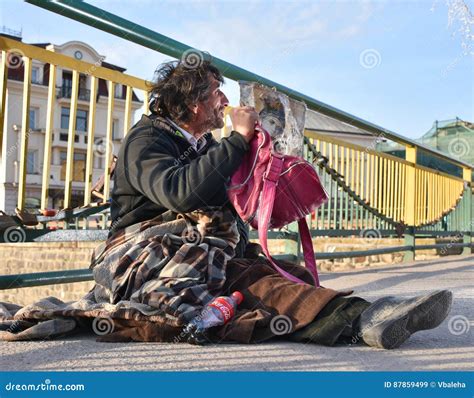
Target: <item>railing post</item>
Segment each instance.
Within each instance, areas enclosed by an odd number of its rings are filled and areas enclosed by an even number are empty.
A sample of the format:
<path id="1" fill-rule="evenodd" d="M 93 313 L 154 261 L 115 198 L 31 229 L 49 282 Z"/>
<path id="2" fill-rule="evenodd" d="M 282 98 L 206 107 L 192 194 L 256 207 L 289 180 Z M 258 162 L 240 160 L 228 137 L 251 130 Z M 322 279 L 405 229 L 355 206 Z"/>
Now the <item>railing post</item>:
<path id="1" fill-rule="evenodd" d="M 4 128 L 4 122 L 7 109 L 6 106 L 6 93 L 7 89 L 8 67 L 7 58 L 9 54 L 7 51 L 3 50 L 1 51 L 2 59 L 0 65 L 0 154 L 2 149 L 3 144 Z M 5 159 L 2 161 L 5 162 Z"/>
<path id="2" fill-rule="evenodd" d="M 29 114 L 30 102 L 31 82 L 32 60 L 30 57 L 23 57 L 24 67 L 23 97 L 21 135 L 20 159 L 18 194 L 17 207 L 20 211 L 24 210 L 26 191 L 27 158 L 28 144 L 30 132 L 29 125 Z"/>
<path id="3" fill-rule="evenodd" d="M 104 202 L 109 201 L 110 189 L 110 173 L 111 163 L 113 156 L 113 144 L 112 140 L 113 136 L 112 132 L 113 128 L 114 97 L 115 87 L 115 83 L 112 81 L 108 81 L 108 97 L 107 120 L 107 126 L 105 140 L 106 145 L 105 156 L 105 164 L 104 168 L 105 172 L 104 179 L 104 188 L 103 192 L 104 198 Z"/>
<path id="4" fill-rule="evenodd" d="M 42 182 L 41 203 L 41 209 L 46 209 L 48 206 L 50 175 L 53 136 L 54 124 L 54 116 L 56 89 L 56 65 L 50 63 L 49 77 L 48 98 L 47 100 L 46 127 L 44 143 L 43 168 Z"/>
<path id="5" fill-rule="evenodd" d="M 77 101 L 78 103 L 79 76 L 79 72 L 74 69 L 73 74 L 72 87 L 69 117 L 67 152 L 65 180 L 64 208 L 71 208 L 72 186 L 74 175 L 74 146 L 76 131 Z"/>
<path id="6" fill-rule="evenodd" d="M 88 136 L 86 166 L 85 184 L 84 195 L 84 206 L 90 205 L 91 199 L 91 190 L 93 175 L 93 164 L 94 148 L 95 130 L 96 108 L 96 95 L 98 83 L 98 79 L 94 76 L 91 76 L 91 93 L 89 105 Z"/>
<path id="7" fill-rule="evenodd" d="M 405 215 L 404 220 L 407 225 L 407 228 L 405 234 L 405 245 L 413 248 L 404 254 L 404 261 L 415 261 L 415 225 L 416 203 L 416 172 L 417 152 L 417 148 L 413 146 L 406 146 L 406 161 L 413 163 L 407 167 L 406 172 L 405 205 Z"/>
<path id="8" fill-rule="evenodd" d="M 467 167 L 463 169 L 463 179 L 467 183 L 465 188 L 466 212 L 467 225 L 463 232 L 463 243 L 472 243 L 472 233 L 474 225 L 473 203 L 472 182 L 472 169 Z M 467 255 L 471 254 L 472 250 L 471 247 L 464 247 L 462 254 Z"/>

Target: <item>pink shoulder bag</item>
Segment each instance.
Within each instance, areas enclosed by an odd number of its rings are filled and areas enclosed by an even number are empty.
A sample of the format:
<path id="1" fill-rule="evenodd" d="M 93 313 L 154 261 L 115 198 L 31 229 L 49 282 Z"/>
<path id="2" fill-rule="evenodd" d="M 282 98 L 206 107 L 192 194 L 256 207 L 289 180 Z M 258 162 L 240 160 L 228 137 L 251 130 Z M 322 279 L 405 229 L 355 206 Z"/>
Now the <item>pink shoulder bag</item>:
<path id="1" fill-rule="evenodd" d="M 265 255 L 278 272 L 290 280 L 297 283 L 306 283 L 282 269 L 270 255 L 267 243 L 267 232 L 269 228 L 280 228 L 294 221 L 298 221 L 299 230 L 306 266 L 313 276 L 316 286 L 320 287 L 311 236 L 305 217 L 328 200 L 328 196 L 313 166 L 302 158 L 274 153 L 272 150 L 270 134 L 258 125 L 256 133 L 250 144 L 250 149 L 245 155 L 241 165 L 231 178 L 228 190 L 229 199 L 242 219 L 258 230 L 259 240 Z"/>

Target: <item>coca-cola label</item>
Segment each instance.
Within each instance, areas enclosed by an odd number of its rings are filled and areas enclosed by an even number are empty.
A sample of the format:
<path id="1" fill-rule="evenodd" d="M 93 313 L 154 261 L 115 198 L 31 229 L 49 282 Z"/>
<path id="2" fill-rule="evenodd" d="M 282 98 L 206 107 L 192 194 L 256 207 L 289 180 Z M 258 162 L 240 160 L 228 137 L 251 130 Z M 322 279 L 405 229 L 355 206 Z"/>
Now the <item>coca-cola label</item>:
<path id="1" fill-rule="evenodd" d="M 224 319 L 224 324 L 228 322 L 234 315 L 234 308 L 232 304 L 228 302 L 225 298 L 221 297 L 218 297 L 208 305 L 215 308 L 220 311 L 223 315 Z"/>

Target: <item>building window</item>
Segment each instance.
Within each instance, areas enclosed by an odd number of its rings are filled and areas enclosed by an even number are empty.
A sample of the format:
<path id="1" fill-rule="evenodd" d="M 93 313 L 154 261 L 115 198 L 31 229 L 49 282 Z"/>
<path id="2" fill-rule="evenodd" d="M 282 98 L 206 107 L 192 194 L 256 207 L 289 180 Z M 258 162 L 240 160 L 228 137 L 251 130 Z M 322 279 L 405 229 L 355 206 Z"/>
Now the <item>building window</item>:
<path id="1" fill-rule="evenodd" d="M 61 129 L 68 129 L 69 127 L 69 108 L 62 107 L 61 110 Z"/>
<path id="2" fill-rule="evenodd" d="M 72 181 L 85 182 L 85 174 L 86 154 L 79 152 L 74 152 L 73 166 Z M 61 172 L 60 176 L 61 180 L 65 180 L 66 173 L 67 157 L 67 152 L 61 150 L 60 154 L 60 158 Z"/>
<path id="3" fill-rule="evenodd" d="M 37 174 L 37 151 L 28 151 L 27 154 L 27 174 Z"/>
<path id="4" fill-rule="evenodd" d="M 40 209 L 41 207 L 41 200 L 38 198 L 30 197 L 26 197 L 25 200 L 25 208 L 28 209 L 34 210 L 36 209 Z"/>
<path id="5" fill-rule="evenodd" d="M 40 77 L 40 68 L 38 67 L 32 67 L 31 78 L 31 82 L 35 84 L 41 84 Z"/>
<path id="6" fill-rule="evenodd" d="M 63 71 L 63 86 L 68 87 L 72 87 L 72 72 L 67 71 Z"/>
<path id="7" fill-rule="evenodd" d="M 77 111 L 76 120 L 76 130 L 86 132 L 87 130 L 87 116 L 88 112 L 87 111 L 78 109 Z"/>
<path id="8" fill-rule="evenodd" d="M 30 108 L 29 111 L 29 126 L 31 130 L 36 130 L 37 128 L 37 116 L 38 110 L 35 108 Z"/>
<path id="9" fill-rule="evenodd" d="M 86 101 L 90 101 L 90 90 L 87 89 L 87 76 L 83 74 L 79 74 L 79 86 L 78 99 Z"/>
<path id="10" fill-rule="evenodd" d="M 61 90 L 60 94 L 60 98 L 71 98 L 73 93 L 72 90 L 72 74 L 69 72 L 63 71 L 63 77 Z M 90 91 L 87 87 L 87 76 L 83 74 L 79 74 L 78 98 L 79 100 L 88 101 L 90 100 Z"/>
<path id="11" fill-rule="evenodd" d="M 60 133 L 59 136 L 60 141 L 68 142 L 68 133 Z M 74 142 L 77 143 L 79 142 L 79 136 L 76 134 L 74 138 Z"/>
<path id="12" fill-rule="evenodd" d="M 119 119 L 113 119 L 112 130 L 112 139 L 115 140 L 119 140 Z"/>
<path id="13" fill-rule="evenodd" d="M 72 90 L 72 72 L 67 71 L 63 71 L 62 82 L 62 89 L 61 93 L 62 97 L 67 98 L 71 98 Z"/>
<path id="14" fill-rule="evenodd" d="M 76 131 L 81 131 L 86 132 L 87 130 L 87 124 L 88 112 L 84 110 L 78 109 L 77 108 L 76 121 Z M 69 108 L 63 107 L 61 109 L 61 128 L 64 129 L 68 129 L 69 127 L 69 118 L 70 112 Z"/>
<path id="15" fill-rule="evenodd" d="M 123 96 L 123 86 L 120 84 L 115 84 L 114 89 L 114 97 L 117 98 L 121 99 Z"/>

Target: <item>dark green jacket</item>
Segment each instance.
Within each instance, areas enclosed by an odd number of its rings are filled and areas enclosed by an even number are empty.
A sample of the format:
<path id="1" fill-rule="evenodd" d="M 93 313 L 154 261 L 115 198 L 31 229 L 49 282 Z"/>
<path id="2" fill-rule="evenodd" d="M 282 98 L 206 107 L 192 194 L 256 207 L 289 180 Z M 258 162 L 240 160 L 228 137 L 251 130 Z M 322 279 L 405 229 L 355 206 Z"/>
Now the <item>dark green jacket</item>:
<path id="1" fill-rule="evenodd" d="M 248 149 L 248 145 L 243 136 L 235 132 L 218 142 L 212 138 L 212 134 L 206 133 L 206 145 L 197 152 L 182 135 L 165 120 L 153 115 L 149 116 L 143 115 L 141 119 L 129 132 L 123 142 L 119 153 L 114 175 L 114 183 L 111 200 L 111 208 L 112 224 L 109 236 L 121 229 L 138 222 L 148 220 L 168 210 L 178 213 L 184 213 L 208 206 L 221 206 L 228 203 L 226 184 L 229 178 L 240 164 L 245 153 Z M 248 227 L 238 218 L 239 230 L 241 236 L 236 255 L 241 257 L 248 241 Z"/>

